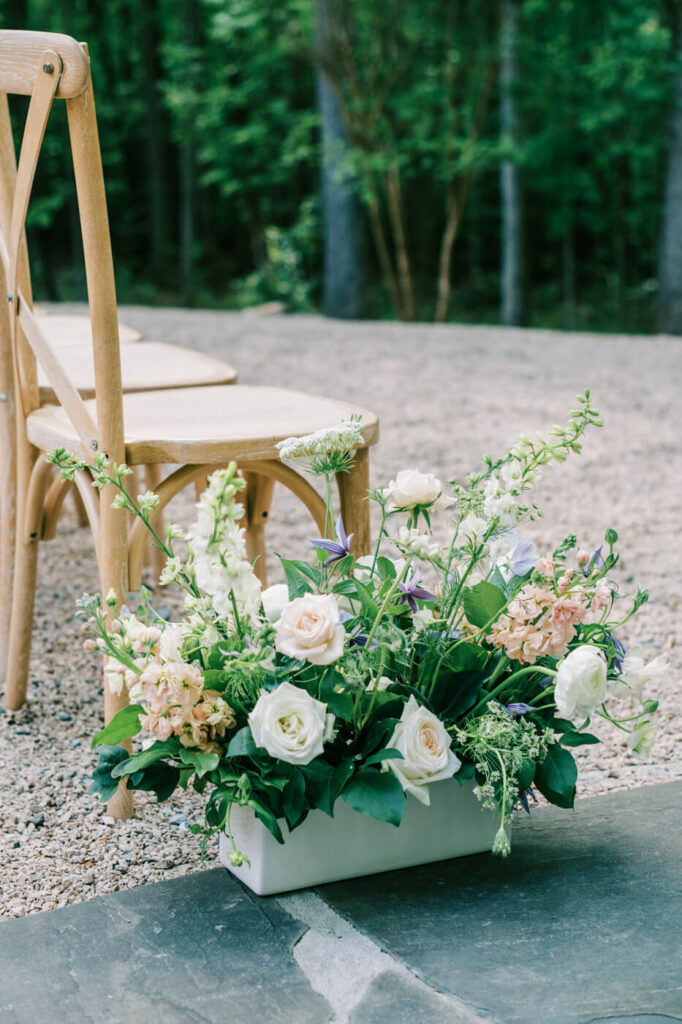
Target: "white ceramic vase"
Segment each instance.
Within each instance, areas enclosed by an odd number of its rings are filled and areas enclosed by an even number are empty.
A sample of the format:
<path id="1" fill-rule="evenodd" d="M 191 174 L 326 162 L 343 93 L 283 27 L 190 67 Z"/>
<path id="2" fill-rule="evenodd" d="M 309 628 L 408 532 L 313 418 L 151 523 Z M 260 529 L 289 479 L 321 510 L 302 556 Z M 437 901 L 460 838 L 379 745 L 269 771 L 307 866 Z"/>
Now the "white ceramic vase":
<path id="1" fill-rule="evenodd" d="M 452 779 L 430 784 L 430 806 L 426 807 L 409 794 L 401 824 L 396 827 L 356 812 L 341 799 L 336 801 L 333 819 L 318 810 L 311 811 L 303 824 L 290 834 L 284 821 L 280 823 L 285 837 L 284 846 L 278 843 L 249 808 L 234 806 L 231 815 L 231 826 L 236 845 L 249 859 L 251 865 L 232 866 L 228 857 L 231 848 L 226 835 L 220 837 L 220 859 L 222 864 L 258 895 L 269 895 L 329 882 L 432 862 L 490 850 L 499 822 L 497 814 L 483 809 L 474 794 L 474 781 L 461 784 Z"/>

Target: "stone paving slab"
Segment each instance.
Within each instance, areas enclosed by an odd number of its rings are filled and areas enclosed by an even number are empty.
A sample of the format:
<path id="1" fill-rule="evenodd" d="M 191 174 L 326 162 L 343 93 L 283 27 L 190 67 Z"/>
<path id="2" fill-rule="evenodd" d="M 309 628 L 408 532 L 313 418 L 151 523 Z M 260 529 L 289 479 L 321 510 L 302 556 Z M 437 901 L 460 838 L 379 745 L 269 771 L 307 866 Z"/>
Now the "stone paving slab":
<path id="1" fill-rule="evenodd" d="M 0 1024 L 329 1024 L 668 1024 L 682 1020 L 682 784 L 674 783 L 581 800 L 572 814 L 543 806 L 515 828 L 512 856 L 505 862 L 483 855 L 331 885 L 277 899 L 252 897 L 222 868 L 130 890 L 59 910 L 0 923 Z"/>
<path id="2" fill-rule="evenodd" d="M 225 870 L 213 870 L 183 878 L 138 888 L 63 909 L 0 923 L 0 1024 L 180 1024 L 325 1024 L 331 1016 L 326 1000 L 314 991 L 292 957 L 292 948 L 304 930 L 273 901 L 255 901 Z"/>
<path id="3" fill-rule="evenodd" d="M 659 1024 L 682 1021 L 682 783 L 674 783 L 582 800 L 573 813 L 550 808 L 538 809 L 515 830 L 512 856 L 504 863 L 482 855 L 320 888 L 318 892 L 330 907 L 442 993 L 453 993 L 484 1019 L 503 1024 Z"/>

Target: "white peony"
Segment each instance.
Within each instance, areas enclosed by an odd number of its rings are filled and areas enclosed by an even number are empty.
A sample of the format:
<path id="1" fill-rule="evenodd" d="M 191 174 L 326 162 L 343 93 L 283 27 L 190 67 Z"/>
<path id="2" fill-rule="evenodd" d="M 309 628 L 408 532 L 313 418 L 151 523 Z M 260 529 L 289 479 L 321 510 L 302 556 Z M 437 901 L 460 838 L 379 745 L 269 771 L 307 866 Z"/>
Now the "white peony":
<path id="1" fill-rule="evenodd" d="M 582 720 L 591 715 L 595 708 L 605 700 L 607 691 L 607 670 L 606 661 L 602 651 L 592 645 L 585 645 L 572 650 L 559 665 L 555 683 L 554 699 L 560 715 L 565 718 Z"/>
<path id="2" fill-rule="evenodd" d="M 655 722 L 650 719 L 644 719 L 635 727 L 628 737 L 627 741 L 627 745 L 633 753 L 640 756 L 649 754 L 653 747 L 657 732 L 657 726 Z"/>
<path id="3" fill-rule="evenodd" d="M 435 509 L 441 509 L 453 503 L 454 499 L 443 495 L 443 483 L 434 474 L 424 474 L 415 469 L 399 471 L 395 479 L 390 482 L 388 488 L 388 495 L 394 507 L 400 509 L 406 509 L 427 505 Z"/>
<path id="4" fill-rule="evenodd" d="M 278 621 L 284 609 L 289 602 L 289 594 L 287 584 L 275 584 L 265 589 L 261 594 L 261 598 L 266 618 L 272 623 Z"/>
<path id="5" fill-rule="evenodd" d="M 280 652 L 290 657 L 310 662 L 317 665 L 329 665 L 343 654 L 345 635 L 343 626 L 340 622 L 340 610 L 333 595 L 319 595 L 307 594 L 294 600 L 286 605 L 276 626 L 275 648 Z"/>
<path id="6" fill-rule="evenodd" d="M 395 759 L 384 762 L 384 766 L 393 771 L 404 790 L 414 795 L 419 801 L 428 806 L 430 802 L 428 783 L 450 778 L 459 770 L 462 764 L 450 748 L 452 741 L 441 721 L 425 707 L 419 705 L 413 695 L 404 707 L 400 720 L 387 746 L 396 749 L 403 755 L 402 760 Z"/>
<path id="7" fill-rule="evenodd" d="M 663 655 L 659 655 L 647 664 L 641 652 L 632 651 L 627 653 L 623 661 L 621 674 L 618 680 L 613 681 L 610 685 L 614 695 L 624 698 L 630 696 L 641 700 L 644 689 L 648 687 L 650 683 L 658 678 L 667 674 L 669 670 L 669 664 Z"/>
<path id="8" fill-rule="evenodd" d="M 270 693 L 263 691 L 248 718 L 249 725 L 256 745 L 264 748 L 270 756 L 292 764 L 306 764 L 323 753 L 323 743 L 332 733 L 334 717 L 327 714 L 327 705 L 315 699 L 306 691 L 285 681 Z"/>

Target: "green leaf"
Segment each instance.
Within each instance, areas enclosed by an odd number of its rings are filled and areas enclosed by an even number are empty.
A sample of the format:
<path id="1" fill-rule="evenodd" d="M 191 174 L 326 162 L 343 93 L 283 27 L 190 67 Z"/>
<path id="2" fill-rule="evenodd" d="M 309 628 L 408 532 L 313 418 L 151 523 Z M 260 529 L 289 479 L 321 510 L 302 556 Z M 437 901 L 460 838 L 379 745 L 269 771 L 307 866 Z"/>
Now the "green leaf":
<path id="1" fill-rule="evenodd" d="M 106 726 L 95 735 L 92 741 L 91 747 L 102 745 L 118 745 L 123 741 L 133 737 L 139 733 L 140 728 L 139 716 L 145 712 L 140 704 L 132 704 L 120 709 Z"/>
<path id="2" fill-rule="evenodd" d="M 482 581 L 473 587 L 464 589 L 462 596 L 463 609 L 467 619 L 472 625 L 481 628 L 492 622 L 497 616 L 506 603 L 506 597 L 501 589 L 488 581 Z"/>
<path id="3" fill-rule="evenodd" d="M 250 756 L 255 755 L 258 751 L 249 726 L 245 726 L 236 733 L 231 740 L 228 747 L 227 752 L 227 757 Z"/>
<path id="4" fill-rule="evenodd" d="M 559 745 L 555 744 L 551 746 L 544 760 L 536 766 L 535 779 L 535 784 L 548 801 L 562 808 L 572 808 L 574 804 L 577 778 L 577 767 L 573 758 L 569 752 Z"/>
<path id="5" fill-rule="evenodd" d="M 141 773 L 142 778 L 134 784 L 133 789 L 138 790 L 155 792 L 158 802 L 163 802 L 170 797 L 180 782 L 181 773 L 176 767 L 156 762 Z"/>
<path id="6" fill-rule="evenodd" d="M 291 831 L 301 822 L 307 813 L 305 806 L 305 780 L 301 772 L 295 772 L 282 794 L 282 809 L 288 825 Z"/>
<path id="7" fill-rule="evenodd" d="M 574 747 L 585 745 L 598 744 L 600 741 L 598 737 L 590 733 L 573 731 L 574 732 L 567 732 L 561 736 L 560 742 L 563 746 Z"/>
<path id="8" fill-rule="evenodd" d="M 203 671 L 204 688 L 210 690 L 219 692 L 223 692 L 228 684 L 230 679 L 230 673 L 222 669 L 209 668 Z"/>
<path id="9" fill-rule="evenodd" d="M 248 805 L 252 808 L 259 819 L 266 827 L 280 844 L 284 844 L 284 838 L 276 818 L 271 809 L 253 796 L 248 801 Z"/>
<path id="10" fill-rule="evenodd" d="M 351 778 L 341 793 L 341 797 L 356 811 L 397 826 L 400 824 L 405 806 L 405 794 L 398 780 L 392 772 L 367 771 L 358 773 Z"/>
<path id="11" fill-rule="evenodd" d="M 363 614 L 367 617 L 370 622 L 374 621 L 378 614 L 378 606 L 374 600 L 371 592 L 368 587 L 356 579 L 355 584 L 358 596 L 360 600 Z"/>
<path id="12" fill-rule="evenodd" d="M 112 772 L 112 776 L 116 778 L 125 775 L 131 775 L 168 756 L 177 755 L 179 745 L 177 740 L 158 742 L 146 750 L 120 763 Z"/>
<path id="13" fill-rule="evenodd" d="M 397 574 L 395 565 L 392 560 L 384 556 L 380 556 L 377 560 L 377 569 L 382 580 L 395 580 Z"/>
<path id="14" fill-rule="evenodd" d="M 93 794 L 99 794 L 102 801 L 107 802 L 114 794 L 118 787 L 118 778 L 113 777 L 113 771 L 120 763 L 129 760 L 129 753 L 123 747 L 103 745 L 99 748 L 98 763 L 92 777 L 92 781 L 89 792 Z"/>
<path id="15" fill-rule="evenodd" d="M 198 776 L 202 777 L 208 773 L 218 767 L 220 759 L 218 753 L 208 753 L 186 749 L 183 749 L 180 754 L 183 764 L 189 764 L 194 768 Z"/>
<path id="16" fill-rule="evenodd" d="M 293 600 L 313 591 L 312 583 L 319 586 L 320 574 L 318 570 L 301 561 L 285 559 L 279 556 L 285 573 L 286 582 L 288 587 L 290 600 Z"/>
<path id="17" fill-rule="evenodd" d="M 404 759 L 402 753 L 394 748 L 384 748 L 370 755 L 367 759 L 363 761 L 362 767 L 365 768 L 375 764 L 379 764 L 386 760 L 399 759 Z"/>

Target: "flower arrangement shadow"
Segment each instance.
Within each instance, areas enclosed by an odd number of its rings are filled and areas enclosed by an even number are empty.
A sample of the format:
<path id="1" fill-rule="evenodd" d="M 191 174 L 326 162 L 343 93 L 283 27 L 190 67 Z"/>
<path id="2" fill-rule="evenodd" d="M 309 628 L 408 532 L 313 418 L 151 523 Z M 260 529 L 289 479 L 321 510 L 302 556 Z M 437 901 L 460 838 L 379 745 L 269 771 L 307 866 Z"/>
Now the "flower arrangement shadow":
<path id="1" fill-rule="evenodd" d="M 622 596 L 612 575 L 618 561 L 615 530 L 607 529 L 603 545 L 589 553 L 570 535 L 543 557 L 518 527 L 542 514 L 532 497 L 544 467 L 580 452 L 583 433 L 602 423 L 586 391 L 564 427 L 522 437 L 498 459 L 485 457 L 481 472 L 446 487 L 433 475 L 409 469 L 367 497 L 379 506 L 380 528 L 373 552 L 356 558 L 340 517 L 334 520 L 331 484 L 335 474 L 349 470 L 360 438 L 358 422 L 281 443 L 280 455 L 324 479 L 327 496 L 326 537 L 313 539 L 311 560 L 281 559 L 286 582 L 263 590 L 247 559 L 239 495 L 245 485 L 234 464 L 212 474 L 189 532 L 171 523 L 161 538 L 152 525 L 159 499 L 149 492 L 134 498 L 124 486 L 130 470 L 99 457 L 89 466 L 62 449 L 47 455 L 66 479 L 88 468 L 95 487 L 115 490 L 114 505 L 141 518 L 168 559 L 160 583 L 183 587 L 187 614 L 181 622 L 163 622 L 145 590 L 135 611 L 119 606 L 119 595 L 85 596 L 79 604 L 94 635 L 85 644 L 106 654 L 106 686 L 119 693 L 126 689 L 131 702 L 92 740 L 100 755 L 91 790 L 107 801 L 120 783 L 167 799 L 179 785 L 206 795 L 205 821 L 191 827 L 205 838 L 220 832 L 228 835 L 233 866 L 246 861 L 231 832 L 233 805 L 247 806 L 280 843 L 315 808 L 332 817 L 339 798 L 356 811 L 399 827 L 407 799 L 429 805 L 429 785 L 444 779 L 473 780 L 483 807 L 496 809 L 500 819 L 492 851 L 505 856 L 510 847 L 508 822 L 517 803 L 529 810 L 536 791 L 561 808 L 573 807 L 578 773 L 571 748 L 599 742 L 588 726 L 595 717 L 611 722 L 635 753 L 649 752 L 654 741 L 656 702 L 646 698 L 646 686 L 667 664 L 659 657 L 648 663 L 635 651 L 627 653 L 617 633 L 648 598 L 645 590 Z M 431 533 L 434 516 L 449 517 L 450 541 L 444 548 Z M 140 734 L 144 748 L 132 754 L 123 744 Z M 178 557 L 174 543 L 182 536 L 188 541 L 188 557 Z"/>

